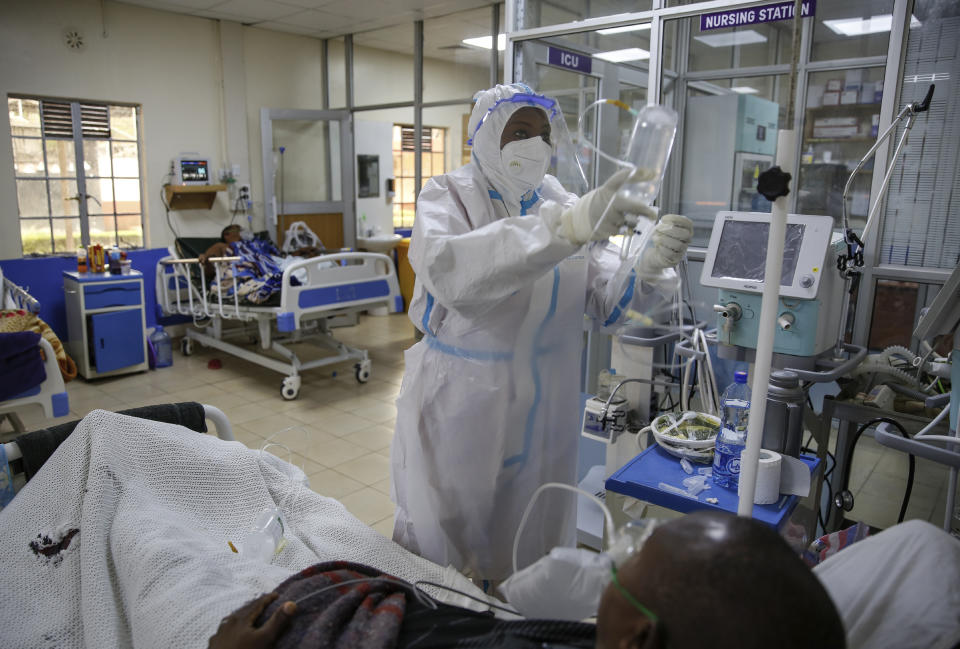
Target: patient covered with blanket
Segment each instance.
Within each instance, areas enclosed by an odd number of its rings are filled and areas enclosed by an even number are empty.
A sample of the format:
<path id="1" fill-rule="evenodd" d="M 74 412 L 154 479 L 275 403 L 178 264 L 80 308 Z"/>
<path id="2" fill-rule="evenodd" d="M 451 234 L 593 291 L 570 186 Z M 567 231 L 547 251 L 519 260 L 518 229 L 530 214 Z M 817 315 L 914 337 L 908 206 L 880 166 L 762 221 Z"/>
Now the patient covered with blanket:
<path id="1" fill-rule="evenodd" d="M 232 298 L 235 290 L 240 299 L 256 305 L 264 305 L 281 290 L 284 269 L 303 258 L 319 256 L 326 252 L 323 248 L 314 246 L 298 248 L 285 255 L 269 240 L 247 236 L 240 226 L 235 224 L 225 227 L 221 234 L 221 241 L 214 244 L 198 257 L 211 281 L 211 292 Z M 241 261 L 220 267 L 220 277 L 216 276 L 216 269 L 208 259 L 236 255 Z M 306 272 L 298 271 L 291 278 L 291 284 L 297 286 L 306 282 Z"/>
<path id="2" fill-rule="evenodd" d="M 425 580 L 452 587 L 486 601 L 484 594 L 460 574 L 413 555 L 360 522 L 338 502 L 303 487 L 306 478 L 300 470 L 270 454 L 180 427 L 97 410 L 88 415 L 0 514 L 0 551 L 5 567 L 0 573 L 0 628 L 4 646 L 23 648 L 140 647 L 204 647 L 222 620 L 239 606 L 314 564 L 349 560 L 410 582 Z M 269 564 L 233 552 L 227 542 L 242 539 L 262 509 L 279 506 L 285 515 L 285 545 Z M 486 610 L 486 606 L 438 588 L 430 594 L 441 600 Z"/>

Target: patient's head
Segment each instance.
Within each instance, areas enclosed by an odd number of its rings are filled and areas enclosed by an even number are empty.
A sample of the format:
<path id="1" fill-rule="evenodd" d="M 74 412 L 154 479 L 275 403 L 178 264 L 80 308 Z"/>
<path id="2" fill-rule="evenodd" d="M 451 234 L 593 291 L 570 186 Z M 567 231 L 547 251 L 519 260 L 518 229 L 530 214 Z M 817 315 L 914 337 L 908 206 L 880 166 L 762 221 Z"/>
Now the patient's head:
<path id="1" fill-rule="evenodd" d="M 612 582 L 603 593 L 598 615 L 597 649 L 667 648 L 680 649 L 707 647 L 714 649 L 785 648 L 844 648 L 845 636 L 839 615 L 822 584 L 773 530 L 754 520 L 716 512 L 699 512 L 665 523 L 654 532 L 637 555 L 630 558 L 616 573 L 625 594 Z M 633 598 L 657 618 L 656 623 L 629 601 Z"/>
<path id="2" fill-rule="evenodd" d="M 221 233 L 221 240 L 227 243 L 233 243 L 241 240 L 241 233 L 242 229 L 240 225 L 233 224 L 225 227 Z"/>

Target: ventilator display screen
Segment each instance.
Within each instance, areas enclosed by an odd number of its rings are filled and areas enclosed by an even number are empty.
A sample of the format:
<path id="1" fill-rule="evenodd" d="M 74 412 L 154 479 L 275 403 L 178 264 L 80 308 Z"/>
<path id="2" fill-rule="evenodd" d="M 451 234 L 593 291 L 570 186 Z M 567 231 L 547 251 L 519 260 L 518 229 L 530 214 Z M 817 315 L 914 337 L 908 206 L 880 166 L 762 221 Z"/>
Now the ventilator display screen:
<path id="1" fill-rule="evenodd" d="M 764 282 L 769 224 L 752 221 L 727 220 L 724 224 L 713 266 L 711 276 L 717 278 L 724 278 Z M 788 224 L 787 229 L 780 283 L 784 286 L 792 286 L 803 240 L 805 225 L 799 224 Z"/>

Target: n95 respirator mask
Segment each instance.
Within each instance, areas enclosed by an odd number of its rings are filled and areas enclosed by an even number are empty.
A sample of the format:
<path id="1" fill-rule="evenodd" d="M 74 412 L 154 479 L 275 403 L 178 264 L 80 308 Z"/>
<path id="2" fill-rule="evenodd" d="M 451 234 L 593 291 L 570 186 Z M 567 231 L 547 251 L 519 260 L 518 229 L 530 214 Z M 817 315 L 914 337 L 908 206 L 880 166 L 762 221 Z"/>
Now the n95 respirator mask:
<path id="1" fill-rule="evenodd" d="M 552 154 L 552 148 L 542 137 L 538 136 L 508 143 L 501 149 L 501 159 L 504 171 L 521 195 L 537 188 L 541 183 L 550 165 Z"/>

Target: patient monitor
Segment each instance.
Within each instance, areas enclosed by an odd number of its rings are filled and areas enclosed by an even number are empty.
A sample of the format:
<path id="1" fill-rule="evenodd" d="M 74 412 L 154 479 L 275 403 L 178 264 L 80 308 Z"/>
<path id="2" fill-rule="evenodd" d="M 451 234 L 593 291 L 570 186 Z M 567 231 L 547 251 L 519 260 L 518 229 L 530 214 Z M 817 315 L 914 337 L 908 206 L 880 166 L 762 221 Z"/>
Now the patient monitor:
<path id="1" fill-rule="evenodd" d="M 777 325 L 774 341 L 774 353 L 810 359 L 830 350 L 835 343 L 844 290 L 843 280 L 836 271 L 834 246 L 843 236 L 833 233 L 833 216 L 792 215 L 788 216 L 780 285 Z M 718 303 L 713 308 L 718 314 L 718 343 L 750 351 L 756 349 L 771 215 L 766 213 L 720 211 L 715 220 L 701 277 L 701 285 L 719 289 Z M 797 362 L 799 368 L 807 363 Z"/>

